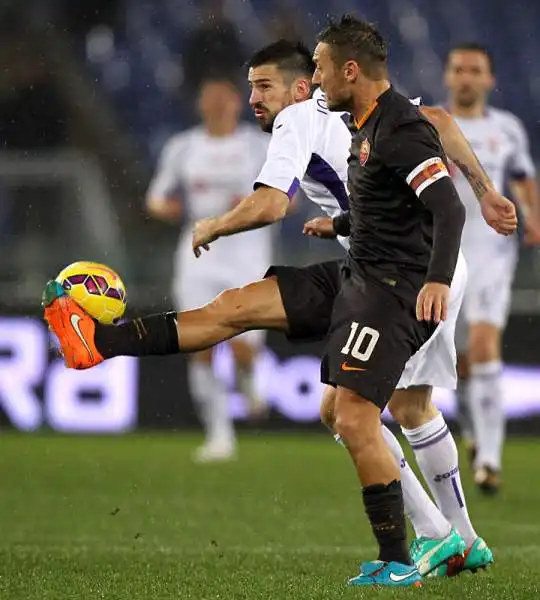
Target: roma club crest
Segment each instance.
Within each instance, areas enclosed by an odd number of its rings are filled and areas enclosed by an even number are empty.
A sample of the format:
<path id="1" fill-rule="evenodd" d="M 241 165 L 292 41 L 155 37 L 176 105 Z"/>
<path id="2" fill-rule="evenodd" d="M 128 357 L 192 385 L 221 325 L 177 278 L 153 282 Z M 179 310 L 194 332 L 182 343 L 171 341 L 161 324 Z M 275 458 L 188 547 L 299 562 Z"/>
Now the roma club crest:
<path id="1" fill-rule="evenodd" d="M 362 141 L 362 142 L 360 146 L 359 155 L 359 160 L 361 167 L 365 166 L 370 154 L 370 151 L 371 147 L 369 142 L 367 138 Z"/>

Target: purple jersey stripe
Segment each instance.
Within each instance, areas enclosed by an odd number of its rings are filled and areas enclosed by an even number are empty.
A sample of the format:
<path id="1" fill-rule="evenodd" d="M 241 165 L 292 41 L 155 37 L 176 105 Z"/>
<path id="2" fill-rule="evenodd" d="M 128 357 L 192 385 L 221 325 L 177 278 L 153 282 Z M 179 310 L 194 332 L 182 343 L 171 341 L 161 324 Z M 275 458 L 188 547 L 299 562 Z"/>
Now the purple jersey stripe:
<path id="1" fill-rule="evenodd" d="M 295 177 L 292 182 L 287 192 L 287 196 L 291 199 L 297 191 L 300 184 L 299 180 Z"/>
<path id="2" fill-rule="evenodd" d="M 345 185 L 335 170 L 322 158 L 318 154 L 313 153 L 307 168 L 306 173 L 310 178 L 324 186 L 336 199 L 341 209 L 345 211 L 349 209 L 349 200 Z"/>

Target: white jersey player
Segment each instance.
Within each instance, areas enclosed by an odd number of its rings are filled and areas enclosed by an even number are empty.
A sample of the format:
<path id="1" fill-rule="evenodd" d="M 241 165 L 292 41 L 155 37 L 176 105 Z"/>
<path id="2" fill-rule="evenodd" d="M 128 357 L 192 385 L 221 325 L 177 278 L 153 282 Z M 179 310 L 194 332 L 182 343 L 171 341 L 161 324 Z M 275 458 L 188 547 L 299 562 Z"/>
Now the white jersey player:
<path id="1" fill-rule="evenodd" d="M 238 90 L 227 81 L 211 80 L 202 85 L 199 102 L 202 124 L 172 137 L 163 150 L 157 171 L 148 190 L 148 207 L 155 216 L 178 218 L 180 209 L 188 223 L 181 234 L 174 262 L 173 291 L 178 309 L 192 309 L 208 303 L 224 289 L 243 285 L 262 276 L 272 258 L 272 229 L 243 232 L 234 238 L 221 238 L 204 261 L 195 261 L 191 241 L 191 224 L 201 219 L 228 211 L 250 192 L 253 180 L 264 161 L 269 137 L 253 125 L 239 123 L 241 100 Z M 196 355 L 190 360 L 189 369 L 191 391 L 200 408 L 200 413 L 206 429 L 207 440 L 196 456 L 201 460 L 226 459 L 233 455 L 235 443 L 224 384 L 216 378 L 211 369 L 211 350 Z M 253 386 L 252 368 L 256 354 L 263 340 L 264 332 L 251 331 L 230 342 L 237 368 L 237 385 L 259 409 L 259 398 Z"/>
<path id="2" fill-rule="evenodd" d="M 256 180 L 256 185 L 260 184 L 282 190 L 292 197 L 299 185 L 307 196 L 332 218 L 348 209 L 347 176 L 347 163 L 348 151 L 351 141 L 351 133 L 348 127 L 348 114 L 329 113 L 322 90 L 317 89 L 310 100 L 287 107 L 276 117 L 266 162 Z M 456 356 L 454 342 L 454 331 L 465 288 L 467 269 L 463 256 L 460 252 L 452 286 L 448 317 L 428 343 L 407 364 L 397 389 L 423 385 L 454 389 L 456 385 Z M 339 240 L 343 247 L 348 250 L 348 238 L 340 236 Z"/>
<path id="3" fill-rule="evenodd" d="M 458 388 L 458 400 L 462 408 L 468 406 L 473 428 L 464 415 L 463 433 L 474 454 L 475 482 L 484 492 L 493 493 L 499 489 L 502 450 L 505 426 L 504 400 L 501 383 L 501 336 L 507 321 L 511 297 L 511 289 L 518 258 L 518 241 L 516 237 L 503 237 L 496 234 L 483 220 L 474 192 L 461 173 L 457 169 L 454 178 L 456 187 L 466 207 L 467 215 L 462 240 L 462 247 L 469 269 L 469 277 L 458 329 L 457 343 L 460 354 L 460 384 Z M 519 119 L 510 113 L 486 105 L 487 97 L 494 84 L 491 59 L 486 49 L 475 44 L 457 46 L 449 53 L 446 70 L 446 82 L 449 92 L 449 109 L 465 135 L 497 190 L 501 192 L 508 186 L 517 189 L 518 200 L 525 201 L 524 210 L 530 210 L 525 225 L 528 238 L 534 242 L 538 234 L 537 207 L 536 172 L 529 152 L 527 136 Z M 468 386 L 464 381 L 468 373 Z"/>

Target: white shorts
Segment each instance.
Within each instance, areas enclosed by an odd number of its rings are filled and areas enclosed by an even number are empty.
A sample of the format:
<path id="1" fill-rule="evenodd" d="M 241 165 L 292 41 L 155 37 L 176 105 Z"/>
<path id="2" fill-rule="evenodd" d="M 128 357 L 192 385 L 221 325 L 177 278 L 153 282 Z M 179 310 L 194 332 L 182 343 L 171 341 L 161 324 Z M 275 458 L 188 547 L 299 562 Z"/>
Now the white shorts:
<path id="1" fill-rule="evenodd" d="M 209 253 L 198 259 L 194 258 L 190 245 L 187 250 L 180 248 L 176 256 L 175 273 L 172 288 L 174 299 L 178 310 L 188 310 L 200 307 L 208 303 L 225 290 L 240 287 L 262 278 L 268 267 L 268 261 L 264 264 L 258 264 L 259 261 L 235 265 L 231 260 L 227 261 L 225 256 L 217 260 L 216 248 L 212 247 Z M 266 336 L 266 331 L 255 330 L 241 334 L 238 338 L 253 346 L 262 346 Z"/>
<path id="2" fill-rule="evenodd" d="M 467 325 L 483 322 L 492 324 L 501 329 L 506 325 L 510 307 L 512 288 L 518 257 L 518 248 L 516 243 L 506 243 L 491 248 L 487 245 L 466 253 L 469 276 L 463 303 L 463 316 Z M 504 242 L 510 241 L 504 238 Z"/>
<path id="3" fill-rule="evenodd" d="M 407 362 L 396 389 L 403 389 L 413 386 L 427 385 L 449 389 L 455 389 L 457 383 L 456 358 L 456 351 L 454 339 L 457 319 L 464 296 L 467 282 L 467 264 L 462 253 L 460 251 L 451 287 L 447 316 L 445 321 L 440 323 L 433 335 Z"/>

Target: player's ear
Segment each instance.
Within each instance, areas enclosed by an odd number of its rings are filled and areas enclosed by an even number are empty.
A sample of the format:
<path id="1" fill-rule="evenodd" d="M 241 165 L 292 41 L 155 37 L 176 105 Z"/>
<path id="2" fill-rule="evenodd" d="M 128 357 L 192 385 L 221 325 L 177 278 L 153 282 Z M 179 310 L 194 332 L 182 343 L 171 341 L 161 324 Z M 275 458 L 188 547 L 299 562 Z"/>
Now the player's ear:
<path id="1" fill-rule="evenodd" d="M 295 102 L 301 102 L 309 98 L 311 93 L 311 84 L 309 80 L 303 78 L 299 78 L 294 81 L 293 86 L 293 98 Z"/>
<path id="2" fill-rule="evenodd" d="M 343 72 L 345 79 L 348 83 L 354 83 L 358 79 L 360 72 L 359 66 L 357 62 L 352 60 L 350 60 L 345 62 L 343 66 Z"/>

